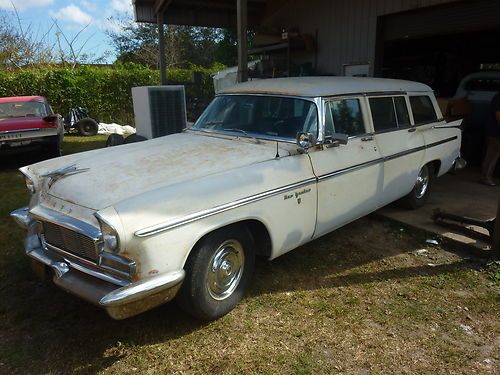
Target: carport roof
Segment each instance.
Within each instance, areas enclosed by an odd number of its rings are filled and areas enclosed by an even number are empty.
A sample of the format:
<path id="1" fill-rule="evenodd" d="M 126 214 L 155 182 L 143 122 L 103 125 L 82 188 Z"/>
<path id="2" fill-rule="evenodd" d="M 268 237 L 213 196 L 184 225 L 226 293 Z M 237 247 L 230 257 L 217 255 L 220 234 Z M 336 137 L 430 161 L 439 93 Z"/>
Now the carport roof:
<path id="1" fill-rule="evenodd" d="M 227 28 L 236 26 L 236 8 L 237 0 L 133 0 L 136 22 L 157 23 L 157 13 L 164 11 L 164 20 L 166 24 L 196 26 L 219 27 Z M 289 0 L 248 0 L 248 22 L 250 26 L 257 25 L 260 18 L 267 9 L 282 5 Z"/>

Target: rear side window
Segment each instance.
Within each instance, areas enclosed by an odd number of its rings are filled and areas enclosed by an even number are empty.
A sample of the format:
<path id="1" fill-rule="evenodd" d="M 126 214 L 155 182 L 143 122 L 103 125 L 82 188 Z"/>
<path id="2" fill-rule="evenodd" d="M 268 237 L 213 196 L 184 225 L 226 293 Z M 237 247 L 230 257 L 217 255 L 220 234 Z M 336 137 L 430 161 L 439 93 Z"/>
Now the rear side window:
<path id="1" fill-rule="evenodd" d="M 398 126 L 392 97 L 382 97 L 378 98 L 370 98 L 369 100 L 372 117 L 375 131 L 381 131 L 393 129 L 397 129 Z"/>
<path id="2" fill-rule="evenodd" d="M 359 99 L 342 99 L 338 100 L 333 100 L 326 103 L 327 107 L 326 122 L 326 136 L 332 135 L 334 133 L 346 134 L 352 136 L 360 135 L 365 133 L 365 129 Z"/>
<path id="3" fill-rule="evenodd" d="M 400 127 L 410 126 L 410 121 L 406 101 L 404 97 L 395 97 L 394 100 L 394 104 L 396 112 L 398 124 L 399 128 Z"/>
<path id="4" fill-rule="evenodd" d="M 432 122 L 437 120 L 437 116 L 430 98 L 427 96 L 410 96 L 410 103 L 412 110 L 416 126 L 417 125 Z"/>

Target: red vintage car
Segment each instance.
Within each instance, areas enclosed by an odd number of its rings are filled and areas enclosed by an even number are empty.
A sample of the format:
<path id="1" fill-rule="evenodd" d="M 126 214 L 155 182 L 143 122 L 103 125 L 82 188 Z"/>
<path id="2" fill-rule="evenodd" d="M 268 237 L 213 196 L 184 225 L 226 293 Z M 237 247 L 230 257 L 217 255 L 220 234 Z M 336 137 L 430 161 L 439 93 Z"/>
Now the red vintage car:
<path id="1" fill-rule="evenodd" d="M 36 146 L 40 147 L 53 157 L 60 156 L 63 142 L 64 128 L 62 119 L 60 115 L 54 113 L 46 98 L 39 96 L 23 96 L 21 97 L 10 97 L 0 98 L 0 151 Z"/>

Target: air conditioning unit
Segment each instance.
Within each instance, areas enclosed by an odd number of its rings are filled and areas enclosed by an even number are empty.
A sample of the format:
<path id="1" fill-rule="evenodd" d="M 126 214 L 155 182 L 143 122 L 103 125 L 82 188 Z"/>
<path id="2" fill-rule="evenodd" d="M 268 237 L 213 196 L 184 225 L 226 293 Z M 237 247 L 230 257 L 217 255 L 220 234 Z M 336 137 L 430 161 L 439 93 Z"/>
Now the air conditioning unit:
<path id="1" fill-rule="evenodd" d="M 185 91 L 184 86 L 178 85 L 170 85 L 166 86 L 150 86 L 136 87 L 132 88 L 132 94 L 136 128 L 137 134 L 149 139 L 181 132 L 185 129 L 187 121 Z"/>

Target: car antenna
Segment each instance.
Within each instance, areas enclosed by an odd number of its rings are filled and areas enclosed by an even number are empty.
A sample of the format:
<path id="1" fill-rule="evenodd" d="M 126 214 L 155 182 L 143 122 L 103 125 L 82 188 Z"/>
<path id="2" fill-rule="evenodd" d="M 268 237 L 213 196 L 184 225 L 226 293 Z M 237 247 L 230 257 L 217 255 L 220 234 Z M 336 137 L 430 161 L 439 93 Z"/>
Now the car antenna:
<path id="1" fill-rule="evenodd" d="M 275 158 L 280 158 L 279 151 L 279 143 L 280 142 L 276 141 L 276 154 Z"/>

